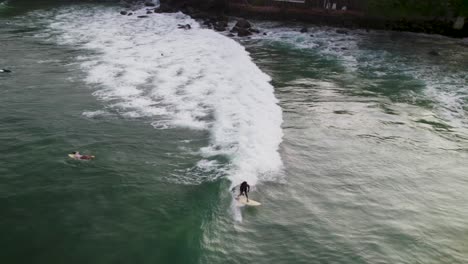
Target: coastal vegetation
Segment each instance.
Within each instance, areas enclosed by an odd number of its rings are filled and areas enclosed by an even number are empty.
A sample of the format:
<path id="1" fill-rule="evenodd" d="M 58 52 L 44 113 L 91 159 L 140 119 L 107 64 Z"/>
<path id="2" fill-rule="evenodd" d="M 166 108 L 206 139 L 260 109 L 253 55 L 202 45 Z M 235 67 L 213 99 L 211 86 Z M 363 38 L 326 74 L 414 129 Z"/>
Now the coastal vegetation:
<path id="1" fill-rule="evenodd" d="M 445 18 L 450 18 L 458 16 L 468 16 L 468 0 L 448 0 L 444 1 L 436 0 L 427 0 L 423 1 L 419 0 L 368 0 L 368 10 L 369 14 L 395 18 L 408 17 L 422 17 Z"/>

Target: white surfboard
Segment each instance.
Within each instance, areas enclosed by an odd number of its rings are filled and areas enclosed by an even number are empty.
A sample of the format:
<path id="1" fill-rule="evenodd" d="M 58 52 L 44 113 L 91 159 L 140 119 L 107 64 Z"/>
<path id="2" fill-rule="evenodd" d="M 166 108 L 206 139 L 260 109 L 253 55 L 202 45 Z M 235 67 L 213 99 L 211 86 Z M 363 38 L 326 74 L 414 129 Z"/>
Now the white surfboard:
<path id="1" fill-rule="evenodd" d="M 244 196 L 239 196 L 241 197 L 237 198 L 236 199 L 238 203 L 238 204 L 242 205 L 255 206 L 259 206 L 262 204 L 258 202 L 251 199 L 250 198 L 248 202 L 247 203 L 247 198 Z"/>
<path id="2" fill-rule="evenodd" d="M 95 158 L 95 156 L 91 155 L 91 157 L 90 155 L 91 159 L 85 159 L 81 158 L 81 159 L 76 157 L 74 154 L 68 154 L 69 157 L 76 160 L 90 160 Z"/>

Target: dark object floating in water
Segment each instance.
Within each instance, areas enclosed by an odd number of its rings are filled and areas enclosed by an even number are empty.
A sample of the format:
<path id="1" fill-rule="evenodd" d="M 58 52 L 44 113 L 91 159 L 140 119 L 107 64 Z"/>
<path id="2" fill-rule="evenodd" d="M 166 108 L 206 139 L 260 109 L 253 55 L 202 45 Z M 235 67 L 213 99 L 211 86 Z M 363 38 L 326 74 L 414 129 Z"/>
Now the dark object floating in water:
<path id="1" fill-rule="evenodd" d="M 148 16 L 146 15 L 141 15 L 136 17 L 140 18 L 148 18 Z"/>
<path id="2" fill-rule="evenodd" d="M 178 24 L 178 28 L 181 29 L 185 29 L 186 30 L 191 29 L 191 25 L 189 24 L 184 25 Z"/>
<path id="3" fill-rule="evenodd" d="M 9 73 L 11 73 L 11 70 L 5 69 L 0 69 L 0 72 Z"/>
<path id="4" fill-rule="evenodd" d="M 121 11 L 120 14 L 123 15 L 127 15 L 127 11 Z"/>
<path id="5" fill-rule="evenodd" d="M 95 156 L 93 155 L 82 155 L 78 152 L 73 152 L 67 155 L 69 156 L 69 157 L 76 160 L 91 160 L 95 158 Z"/>

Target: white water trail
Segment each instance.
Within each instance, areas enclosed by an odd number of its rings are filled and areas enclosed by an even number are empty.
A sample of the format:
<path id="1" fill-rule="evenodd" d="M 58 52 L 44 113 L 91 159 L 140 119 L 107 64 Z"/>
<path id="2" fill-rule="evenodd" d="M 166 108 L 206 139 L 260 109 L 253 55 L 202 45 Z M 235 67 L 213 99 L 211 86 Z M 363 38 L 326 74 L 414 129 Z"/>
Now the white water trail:
<path id="1" fill-rule="evenodd" d="M 50 31 L 60 33 L 58 40 L 61 44 L 71 45 L 90 50 L 94 55 L 80 59 L 83 68 L 88 74 L 86 82 L 99 88 L 94 94 L 102 100 L 131 117 L 151 117 L 154 128 L 186 127 L 192 129 L 207 129 L 210 134 L 210 145 L 199 150 L 205 159 L 198 163 L 203 167 L 220 165 L 215 162 L 208 162 L 208 158 L 218 155 L 227 156 L 230 162 L 227 166 L 227 174 L 233 187 L 245 180 L 254 186 L 260 180 L 267 180 L 283 166 L 278 150 L 282 137 L 282 113 L 270 82 L 270 77 L 263 73 L 252 61 L 249 55 L 240 44 L 211 30 L 200 28 L 197 22 L 182 13 L 170 14 L 149 14 L 147 18 L 137 18 L 137 15 L 146 15 L 144 9 L 135 12 L 134 16 L 121 16 L 115 8 L 101 8 L 78 7 L 59 10 L 50 26 Z M 192 30 L 179 29 L 178 24 L 191 24 Z"/>

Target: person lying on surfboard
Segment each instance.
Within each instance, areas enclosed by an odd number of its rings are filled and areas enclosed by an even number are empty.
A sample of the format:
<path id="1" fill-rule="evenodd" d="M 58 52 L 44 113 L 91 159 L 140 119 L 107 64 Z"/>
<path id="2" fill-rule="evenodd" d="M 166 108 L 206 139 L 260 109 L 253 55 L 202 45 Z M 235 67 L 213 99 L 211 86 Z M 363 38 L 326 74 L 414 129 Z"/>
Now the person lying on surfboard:
<path id="1" fill-rule="evenodd" d="M 88 155 L 81 155 L 77 150 L 76 152 L 72 152 L 74 158 L 77 159 L 86 160 L 90 160 L 94 158 L 96 156 Z"/>
<path id="2" fill-rule="evenodd" d="M 241 183 L 240 188 L 240 194 L 236 197 L 238 198 L 242 195 L 243 195 L 247 198 L 247 202 L 249 202 L 248 195 L 247 193 L 250 191 L 250 185 L 245 181 Z"/>

